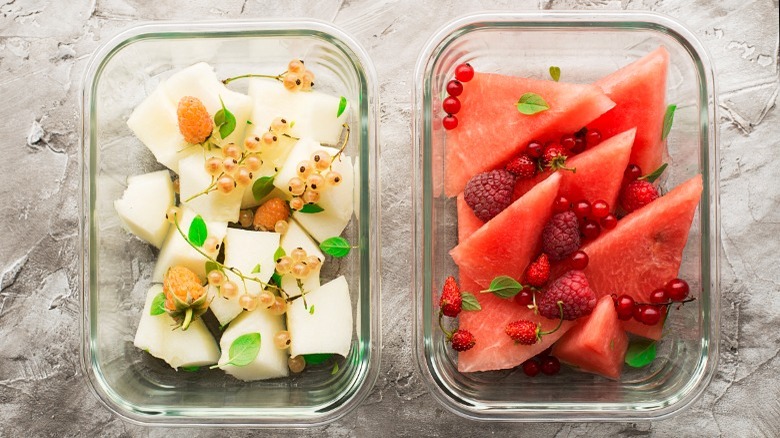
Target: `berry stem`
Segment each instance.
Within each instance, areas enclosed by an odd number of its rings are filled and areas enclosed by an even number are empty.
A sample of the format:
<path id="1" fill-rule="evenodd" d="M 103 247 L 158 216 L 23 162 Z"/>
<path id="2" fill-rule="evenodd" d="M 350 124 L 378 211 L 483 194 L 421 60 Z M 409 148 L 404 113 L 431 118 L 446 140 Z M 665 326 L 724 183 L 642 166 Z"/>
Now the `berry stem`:
<path id="1" fill-rule="evenodd" d="M 336 154 L 331 158 L 331 164 L 343 153 L 348 143 L 349 138 L 350 134 L 350 129 L 349 124 L 345 123 L 342 125 L 344 133 L 343 136 L 344 138 L 343 143 Z"/>
<path id="2" fill-rule="evenodd" d="M 680 301 L 675 301 L 669 300 L 668 302 L 660 303 L 650 303 L 636 302 L 635 305 L 646 305 L 658 307 L 663 307 L 670 306 L 674 304 L 679 304 L 678 308 L 686 303 L 691 302 L 696 300 L 697 299 L 693 297 Z"/>
<path id="3" fill-rule="evenodd" d="M 223 85 L 228 85 L 229 83 L 239 79 L 250 78 L 264 78 L 271 79 L 279 81 L 282 81 L 284 76 L 287 72 L 285 71 L 284 73 L 277 75 L 252 74 L 246 74 L 228 78 L 222 80 Z"/>
<path id="4" fill-rule="evenodd" d="M 539 331 L 538 336 L 540 338 L 544 335 L 548 335 L 553 333 L 557 331 L 562 325 L 563 319 L 564 321 L 563 314 L 563 302 L 559 300 L 557 303 L 559 309 L 560 317 L 557 326 L 553 329 L 549 331 L 543 332 L 544 331 Z"/>
<path id="5" fill-rule="evenodd" d="M 191 324 L 193 315 L 193 311 L 191 307 L 186 309 L 185 313 L 185 317 L 181 325 L 181 329 L 182 331 L 186 331 L 190 324 Z"/>
<path id="6" fill-rule="evenodd" d="M 447 341 L 448 341 L 452 338 L 453 332 L 446 330 L 443 324 L 443 313 L 440 309 L 438 316 L 438 320 L 439 326 L 442 331 L 446 336 Z"/>

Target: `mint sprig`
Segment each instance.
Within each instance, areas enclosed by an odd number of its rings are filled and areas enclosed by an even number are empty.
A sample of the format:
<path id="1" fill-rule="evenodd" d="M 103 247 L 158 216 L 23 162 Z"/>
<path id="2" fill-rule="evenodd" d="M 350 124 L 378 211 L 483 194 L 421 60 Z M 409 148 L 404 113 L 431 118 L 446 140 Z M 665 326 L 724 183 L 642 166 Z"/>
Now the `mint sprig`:
<path id="1" fill-rule="evenodd" d="M 327 239 L 320 243 L 320 248 L 324 253 L 336 258 L 340 258 L 344 257 L 350 253 L 351 247 L 349 243 L 345 238 L 338 236 Z"/>
<path id="2" fill-rule="evenodd" d="M 192 243 L 198 247 L 202 247 L 208 235 L 207 227 L 205 222 L 201 215 L 197 215 L 192 221 L 189 228 L 188 233 L 188 240 Z"/>
<path id="3" fill-rule="evenodd" d="M 214 114 L 214 123 L 218 128 L 221 138 L 224 139 L 230 135 L 234 131 L 236 127 L 236 119 L 232 112 L 230 112 L 226 107 L 220 95 L 219 99 L 222 108 Z"/>
<path id="4" fill-rule="evenodd" d="M 155 296 L 150 306 L 150 316 L 154 316 L 166 313 L 165 306 L 164 308 L 166 298 L 164 293 L 162 292 Z"/>
<path id="5" fill-rule="evenodd" d="M 649 365 L 656 358 L 657 350 L 655 341 L 640 341 L 636 342 L 632 342 L 629 346 L 625 358 L 625 363 L 630 366 L 636 368 L 640 368 Z"/>
<path id="6" fill-rule="evenodd" d="M 538 94 L 529 92 L 522 95 L 516 105 L 519 112 L 526 115 L 533 115 L 547 110 L 550 108 L 548 103 Z"/>
<path id="7" fill-rule="evenodd" d="M 477 311 L 481 310 L 481 306 L 477 298 L 472 294 L 468 292 L 462 292 L 461 295 L 462 302 L 461 306 L 463 311 Z"/>
<path id="8" fill-rule="evenodd" d="M 674 116 L 677 106 L 673 104 L 672 105 L 668 105 L 665 113 L 663 121 L 662 136 L 662 141 L 666 139 L 671 130 L 674 119 Z"/>
<path id="9" fill-rule="evenodd" d="M 558 82 L 560 78 L 561 72 L 561 71 L 560 67 L 556 66 L 551 66 L 549 69 L 549 73 L 554 82 Z"/>
<path id="10" fill-rule="evenodd" d="M 523 285 L 512 278 L 508 276 L 496 276 L 491 282 L 488 289 L 483 290 L 479 293 L 492 293 L 498 297 L 506 299 L 511 298 L 518 294 L 523 289 Z"/>
<path id="11" fill-rule="evenodd" d="M 252 362 L 257 356 L 260 350 L 261 344 L 261 333 L 247 333 L 236 338 L 231 344 L 229 351 L 229 357 L 227 362 L 211 366 L 210 369 L 232 365 L 238 367 L 245 366 Z"/>

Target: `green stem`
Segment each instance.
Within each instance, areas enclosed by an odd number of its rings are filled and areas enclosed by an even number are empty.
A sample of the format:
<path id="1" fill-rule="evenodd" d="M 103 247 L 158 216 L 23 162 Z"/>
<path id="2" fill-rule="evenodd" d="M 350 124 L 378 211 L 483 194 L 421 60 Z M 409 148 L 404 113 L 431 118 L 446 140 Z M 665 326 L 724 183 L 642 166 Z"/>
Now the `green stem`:
<path id="1" fill-rule="evenodd" d="M 563 314 L 563 302 L 558 300 L 557 304 L 559 309 L 560 316 L 558 324 L 553 330 L 545 332 L 540 331 L 538 334 L 538 337 L 545 335 L 551 334 L 557 331 L 562 325 L 563 319 L 564 321 Z"/>
<path id="2" fill-rule="evenodd" d="M 191 307 L 186 309 L 185 313 L 185 317 L 183 322 L 181 328 L 182 331 L 186 331 L 191 323 L 192 322 L 193 312 L 192 308 Z"/>
<path id="3" fill-rule="evenodd" d="M 331 164 L 342 154 L 346 147 L 347 146 L 350 135 L 350 129 L 349 124 L 345 123 L 341 126 L 344 128 L 345 132 L 343 144 L 338 151 L 332 158 L 331 160 Z"/>
<path id="4" fill-rule="evenodd" d="M 439 311 L 438 320 L 439 326 L 442 331 L 446 336 L 446 338 L 448 341 L 452 338 L 453 332 L 451 332 L 445 329 L 442 320 L 443 314 L 441 310 Z"/>
<path id="5" fill-rule="evenodd" d="M 283 77 L 286 72 L 278 75 L 251 74 L 246 74 L 228 78 L 221 81 L 224 85 L 228 85 L 231 82 L 239 79 L 250 78 L 264 78 L 276 80 L 281 81 Z"/>

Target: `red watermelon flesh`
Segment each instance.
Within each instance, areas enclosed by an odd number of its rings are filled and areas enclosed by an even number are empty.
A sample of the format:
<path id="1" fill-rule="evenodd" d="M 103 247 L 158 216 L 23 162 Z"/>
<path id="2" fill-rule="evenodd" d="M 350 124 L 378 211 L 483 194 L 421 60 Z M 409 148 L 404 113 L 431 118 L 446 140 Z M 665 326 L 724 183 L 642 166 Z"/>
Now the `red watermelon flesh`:
<path id="1" fill-rule="evenodd" d="M 655 51 L 601 79 L 595 83 L 616 103 L 615 107 L 588 125 L 587 129 L 598 129 L 604 138 L 609 137 L 633 127 L 637 128 L 636 137 L 629 162 L 639 166 L 646 175 L 661 166 L 664 155 L 664 145 L 661 139 L 664 115 L 666 110 L 665 101 L 667 73 L 669 61 L 669 55 L 665 48 L 659 47 Z"/>
<path id="2" fill-rule="evenodd" d="M 599 200 L 607 201 L 613 211 L 616 205 L 624 172 L 628 163 L 636 130 L 631 129 L 614 136 L 594 147 L 572 157 L 566 161 L 567 167 L 573 168 L 577 171 L 559 170 L 562 179 L 559 194 L 574 202 L 584 199 L 593 202 Z M 537 175 L 534 179 L 520 181 L 516 184 L 513 196 L 522 195 L 521 190 L 531 190 L 527 185 L 532 184 L 538 179 L 544 179 L 549 173 Z"/>
<path id="3" fill-rule="evenodd" d="M 458 230 L 458 241 L 461 242 L 465 240 L 484 224 L 482 220 L 476 217 L 471 208 L 465 201 L 463 193 L 461 193 L 457 198 Z"/>
<path id="4" fill-rule="evenodd" d="M 611 297 L 605 295 L 598 302 L 591 315 L 582 320 L 562 337 L 553 347 L 551 354 L 561 361 L 584 371 L 598 374 L 613 379 L 619 379 L 628 345 L 628 338 L 620 323 Z"/>
<path id="5" fill-rule="evenodd" d="M 499 167 L 514 155 L 523 151 L 529 142 L 542 136 L 558 138 L 563 134 L 569 134 L 577 131 L 613 107 L 614 103 L 604 95 L 599 87 L 586 84 L 574 84 L 509 76 L 497 74 L 476 73 L 473 79 L 464 85 L 464 92 L 459 96 L 462 106 L 457 115 L 459 122 L 458 127 L 446 133 L 446 153 L 445 192 L 447 196 L 454 196 L 462 192 L 469 179 L 479 173 Z M 550 109 L 531 115 L 519 113 L 515 104 L 524 93 L 536 93 L 548 103 Z"/>
<path id="6" fill-rule="evenodd" d="M 553 175 L 535 187 L 524 196 L 516 201 L 451 250 L 450 254 L 460 269 L 461 275 L 472 279 L 484 288 L 488 287 L 494 277 L 504 275 L 520 279 L 526 267 L 539 252 L 541 232 L 545 224 L 552 215 L 552 204 L 556 197 L 560 183 L 560 175 Z"/>

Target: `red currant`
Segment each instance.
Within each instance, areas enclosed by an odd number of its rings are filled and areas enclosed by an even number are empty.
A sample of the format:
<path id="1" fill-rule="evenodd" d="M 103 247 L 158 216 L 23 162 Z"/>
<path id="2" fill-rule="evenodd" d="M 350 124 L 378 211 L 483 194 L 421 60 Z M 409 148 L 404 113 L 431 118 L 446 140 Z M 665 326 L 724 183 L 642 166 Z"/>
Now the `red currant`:
<path id="1" fill-rule="evenodd" d="M 639 319 L 643 324 L 652 326 L 657 324 L 661 318 L 661 311 L 658 307 L 649 305 L 640 305 L 640 311 L 641 319 Z"/>
<path id="2" fill-rule="evenodd" d="M 541 370 L 543 374 L 550 375 L 554 375 L 558 373 L 561 369 L 561 365 L 559 361 L 556 357 L 552 356 L 547 356 L 541 359 Z"/>
<path id="3" fill-rule="evenodd" d="M 571 209 L 571 202 L 567 198 L 563 196 L 559 196 L 555 201 L 553 205 L 553 209 L 554 213 L 562 213 L 567 211 Z"/>
<path id="4" fill-rule="evenodd" d="M 631 296 L 623 294 L 617 297 L 616 308 L 617 313 L 620 320 L 628 320 L 632 318 L 635 307 L 635 301 Z"/>
<path id="5" fill-rule="evenodd" d="M 578 250 L 573 253 L 570 257 L 570 264 L 573 269 L 578 270 L 582 270 L 586 268 L 589 262 L 589 257 L 584 251 Z"/>
<path id="6" fill-rule="evenodd" d="M 637 321 L 642 322 L 642 312 L 643 306 L 641 305 L 636 304 L 634 305 L 632 314 L 633 318 Z"/>
<path id="7" fill-rule="evenodd" d="M 565 135 L 561 137 L 560 141 L 560 145 L 569 152 L 575 145 L 575 137 L 572 135 Z"/>
<path id="8" fill-rule="evenodd" d="M 570 152 L 574 153 L 575 154 L 583 152 L 586 148 L 586 143 L 584 142 L 586 141 L 581 138 L 575 138 L 575 143 L 573 147 L 571 148 Z"/>
<path id="9" fill-rule="evenodd" d="M 590 219 L 585 219 L 583 224 L 581 228 L 582 234 L 588 239 L 595 239 L 600 235 L 601 229 L 600 225 L 597 222 Z"/>
<path id="10" fill-rule="evenodd" d="M 660 288 L 655 290 L 651 293 L 648 300 L 652 303 L 658 304 L 667 303 L 668 299 L 667 293 L 665 289 Z"/>
<path id="11" fill-rule="evenodd" d="M 527 145 L 527 149 L 526 151 L 530 156 L 534 158 L 538 158 L 542 156 L 544 151 L 544 146 L 540 142 L 536 141 L 532 141 Z"/>
<path id="12" fill-rule="evenodd" d="M 463 82 L 467 82 L 471 80 L 474 76 L 474 70 L 472 66 L 467 63 L 458 65 L 455 69 L 455 76 L 458 81 Z"/>
<path id="13" fill-rule="evenodd" d="M 605 229 L 614 229 L 617 224 L 617 218 L 612 214 L 608 214 L 600 220 L 601 226 Z"/>
<path id="14" fill-rule="evenodd" d="M 458 125 L 458 121 L 457 117 L 451 114 L 449 114 L 443 118 L 442 121 L 443 126 L 446 130 L 450 130 L 455 129 Z"/>
<path id="15" fill-rule="evenodd" d="M 681 301 L 685 300 L 688 296 L 689 292 L 689 286 L 686 281 L 676 278 L 667 283 L 664 288 L 667 294 L 669 299 L 673 301 Z"/>
<path id="16" fill-rule="evenodd" d="M 582 200 L 575 202 L 572 209 L 577 217 L 581 220 L 591 214 L 591 204 L 586 200 Z"/>
<path id="17" fill-rule="evenodd" d="M 461 103 L 456 97 L 450 96 L 443 100 L 442 105 L 445 112 L 449 114 L 454 114 L 458 113 L 461 108 Z"/>
<path id="18" fill-rule="evenodd" d="M 452 80 L 447 83 L 446 88 L 448 95 L 457 97 L 457 96 L 461 95 L 463 91 L 463 87 L 462 83 L 457 80 Z"/>
<path id="19" fill-rule="evenodd" d="M 587 146 L 590 147 L 597 145 L 601 142 L 601 133 L 597 130 L 589 130 L 585 136 L 586 140 Z"/>
<path id="20" fill-rule="evenodd" d="M 634 164 L 629 164 L 624 172 L 623 183 L 626 184 L 635 180 L 642 176 L 642 171 L 640 167 Z"/>
<path id="21" fill-rule="evenodd" d="M 532 377 L 536 376 L 540 372 L 540 367 L 538 362 L 532 359 L 530 359 L 523 362 L 522 367 L 523 371 L 527 376 Z"/>
<path id="22" fill-rule="evenodd" d="M 593 217 L 599 219 L 606 217 L 610 213 L 609 206 L 607 202 L 602 200 L 596 200 L 592 205 L 592 209 L 591 209 Z"/>
<path id="23" fill-rule="evenodd" d="M 515 297 L 515 301 L 517 304 L 525 306 L 533 304 L 533 291 L 526 289 L 522 289 Z"/>

